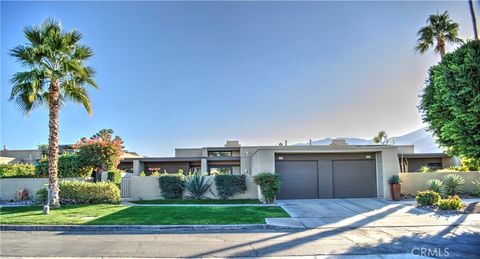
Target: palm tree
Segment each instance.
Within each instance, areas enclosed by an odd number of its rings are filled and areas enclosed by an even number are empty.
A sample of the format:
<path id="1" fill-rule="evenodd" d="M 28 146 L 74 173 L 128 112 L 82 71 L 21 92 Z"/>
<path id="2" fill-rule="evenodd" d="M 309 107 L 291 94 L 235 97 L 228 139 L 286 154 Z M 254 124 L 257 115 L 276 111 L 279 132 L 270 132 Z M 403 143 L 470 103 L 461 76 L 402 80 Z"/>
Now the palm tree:
<path id="1" fill-rule="evenodd" d="M 435 52 L 438 53 L 438 51 L 443 59 L 445 52 L 445 45 L 447 42 L 452 43 L 462 43 L 463 41 L 457 37 L 458 33 L 459 24 L 450 19 L 447 10 L 442 14 L 430 15 L 427 21 L 427 25 L 423 27 L 419 30 L 417 34 L 419 38 L 417 42 L 416 50 L 421 53 L 425 53 L 431 46 L 435 45 Z"/>
<path id="2" fill-rule="evenodd" d="M 474 12 L 473 1 L 471 0 L 469 0 L 469 7 L 472 21 L 474 33 L 474 39 L 478 39 L 478 33 L 476 21 L 475 10 Z"/>
<path id="3" fill-rule="evenodd" d="M 83 65 L 85 61 L 93 55 L 92 50 L 87 46 L 79 44 L 82 34 L 76 30 L 68 32 L 63 31 L 60 23 L 54 19 L 46 19 L 40 26 L 26 27 L 24 31 L 24 35 L 28 41 L 25 45 L 20 45 L 10 50 L 10 55 L 21 64 L 25 71 L 15 73 L 11 78 L 12 88 L 10 100 L 15 102 L 19 109 L 27 115 L 34 109 L 40 106 L 47 106 L 49 110 L 49 120 L 48 167 L 50 196 L 49 203 L 52 208 L 59 208 L 59 194 L 57 174 L 58 168 L 59 110 L 67 100 L 83 105 L 90 115 L 92 110 L 86 86 L 90 86 L 99 89 L 93 79 L 94 71 L 91 67 Z"/>

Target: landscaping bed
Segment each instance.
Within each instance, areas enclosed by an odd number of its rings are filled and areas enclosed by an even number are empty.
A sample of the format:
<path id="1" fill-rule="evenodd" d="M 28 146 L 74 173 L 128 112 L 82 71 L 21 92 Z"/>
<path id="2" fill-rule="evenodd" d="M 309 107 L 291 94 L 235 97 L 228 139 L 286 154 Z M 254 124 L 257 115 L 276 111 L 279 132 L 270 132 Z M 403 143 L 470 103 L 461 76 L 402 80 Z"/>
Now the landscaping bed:
<path id="1" fill-rule="evenodd" d="M 194 225 L 204 225 L 209 224 L 216 225 L 239 224 L 265 224 L 265 218 L 290 217 L 281 207 L 271 206 L 267 207 L 251 206 L 238 206 L 234 207 L 222 206 L 193 207 L 165 206 L 128 206 L 101 204 L 99 205 L 67 205 L 63 206 L 59 209 L 51 210 L 49 215 L 42 214 L 42 208 L 38 206 L 22 207 L 7 207 L 1 208 L 0 215 L 0 224 L 35 225 Z"/>
<path id="2" fill-rule="evenodd" d="M 435 212 L 436 214 L 443 215 L 467 214 L 476 214 L 480 213 L 480 202 L 472 202 L 470 203 L 466 203 L 464 207 L 462 209 L 456 210 L 440 210 L 437 205 L 431 206 L 421 206 L 417 205 L 417 208 L 431 212 Z"/>
<path id="3" fill-rule="evenodd" d="M 191 199 L 157 199 L 155 200 L 149 200 L 131 201 L 131 203 L 140 204 L 260 204 L 260 201 L 257 199 L 234 199 L 230 200 L 208 199 L 195 200 Z"/>

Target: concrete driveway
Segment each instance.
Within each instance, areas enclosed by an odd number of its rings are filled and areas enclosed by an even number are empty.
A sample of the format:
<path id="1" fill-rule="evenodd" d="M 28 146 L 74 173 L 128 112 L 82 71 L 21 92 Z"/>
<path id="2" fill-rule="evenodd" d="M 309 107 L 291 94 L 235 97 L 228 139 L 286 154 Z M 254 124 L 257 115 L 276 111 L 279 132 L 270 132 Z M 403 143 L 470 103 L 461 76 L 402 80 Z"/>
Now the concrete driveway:
<path id="1" fill-rule="evenodd" d="M 289 219 L 267 219 L 267 223 L 271 225 L 304 228 L 333 227 L 403 227 L 426 226 L 435 226 L 458 225 L 463 224 L 476 225 L 480 224 L 480 219 L 478 214 L 474 215 L 468 215 L 464 214 L 441 217 L 435 214 L 414 207 L 409 205 L 387 201 L 382 199 L 366 198 L 351 199 L 289 200 L 281 200 L 277 203 L 292 217 Z"/>

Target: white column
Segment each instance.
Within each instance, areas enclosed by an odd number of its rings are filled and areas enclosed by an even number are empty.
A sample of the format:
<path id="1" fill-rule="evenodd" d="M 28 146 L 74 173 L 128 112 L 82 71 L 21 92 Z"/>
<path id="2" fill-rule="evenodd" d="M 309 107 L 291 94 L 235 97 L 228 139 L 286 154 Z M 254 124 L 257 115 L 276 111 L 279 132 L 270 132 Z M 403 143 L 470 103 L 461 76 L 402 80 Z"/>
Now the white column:
<path id="1" fill-rule="evenodd" d="M 204 158 L 202 159 L 201 160 L 201 174 L 207 174 L 208 167 L 207 160 L 208 159 Z"/>
<path id="2" fill-rule="evenodd" d="M 144 172 L 144 163 L 139 160 L 133 160 L 133 174 L 135 175 L 139 175 L 143 170 Z"/>

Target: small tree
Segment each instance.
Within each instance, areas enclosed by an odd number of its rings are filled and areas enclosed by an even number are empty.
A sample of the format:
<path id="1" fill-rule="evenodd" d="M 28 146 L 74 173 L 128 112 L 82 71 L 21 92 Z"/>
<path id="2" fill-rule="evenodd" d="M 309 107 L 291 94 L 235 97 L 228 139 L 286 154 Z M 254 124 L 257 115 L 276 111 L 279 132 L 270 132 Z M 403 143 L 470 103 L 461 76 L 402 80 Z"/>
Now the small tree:
<path id="1" fill-rule="evenodd" d="M 90 166 L 94 168 L 98 171 L 113 170 L 117 167 L 120 162 L 122 153 L 123 142 L 121 138 L 117 136 L 113 137 L 113 130 L 109 129 L 104 129 L 89 138 L 83 138 L 73 146 L 78 149 L 78 156 L 79 160 L 83 166 Z"/>
<path id="2" fill-rule="evenodd" d="M 387 145 L 391 142 L 389 141 L 387 133 L 383 130 L 382 130 L 377 133 L 377 134 L 373 139 L 374 142 L 378 144 Z"/>
<path id="3" fill-rule="evenodd" d="M 421 95 L 421 100 L 419 108 L 422 113 L 423 121 L 429 124 L 429 130 L 433 132 L 440 146 L 445 147 L 450 154 L 473 158 L 480 158 L 480 40 L 475 40 L 467 43 L 460 47 L 452 53 L 446 54 L 442 61 L 437 65 L 431 67 L 429 71 L 429 77 Z"/>

